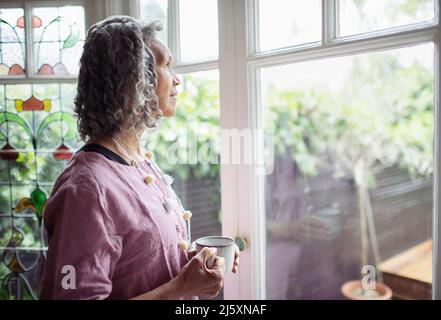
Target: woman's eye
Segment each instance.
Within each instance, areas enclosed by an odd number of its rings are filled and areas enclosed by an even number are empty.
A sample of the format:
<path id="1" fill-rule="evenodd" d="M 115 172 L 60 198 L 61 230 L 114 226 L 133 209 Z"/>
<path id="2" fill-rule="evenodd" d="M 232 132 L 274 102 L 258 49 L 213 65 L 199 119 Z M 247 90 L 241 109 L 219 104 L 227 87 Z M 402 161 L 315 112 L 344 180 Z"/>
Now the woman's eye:
<path id="1" fill-rule="evenodd" d="M 168 64 L 166 68 L 167 68 L 168 72 L 173 73 L 174 72 L 173 69 L 173 65 L 172 64 Z"/>

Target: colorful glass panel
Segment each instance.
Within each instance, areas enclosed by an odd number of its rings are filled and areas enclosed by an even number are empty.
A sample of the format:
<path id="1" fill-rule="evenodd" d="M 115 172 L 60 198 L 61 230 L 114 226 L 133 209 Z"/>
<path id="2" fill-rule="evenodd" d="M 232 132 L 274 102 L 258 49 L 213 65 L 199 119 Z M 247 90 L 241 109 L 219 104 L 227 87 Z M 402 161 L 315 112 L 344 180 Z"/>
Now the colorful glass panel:
<path id="1" fill-rule="evenodd" d="M 74 75 L 78 73 L 78 64 L 85 38 L 84 13 L 83 7 L 79 6 L 62 6 L 58 7 L 46 7 L 33 9 L 34 17 L 38 17 L 42 24 L 38 27 L 33 27 L 35 62 L 38 75 Z"/>
<path id="2" fill-rule="evenodd" d="M 15 64 L 11 66 L 9 70 L 8 75 L 24 75 L 24 71 L 22 67 L 20 65 L 16 64 Z"/>
<path id="3" fill-rule="evenodd" d="M 21 8 L 0 8 L 0 76 L 11 76 L 24 75 L 25 57 L 25 34 L 24 29 L 20 26 L 21 22 L 20 21 L 24 14 L 24 10 Z"/>
<path id="4" fill-rule="evenodd" d="M 73 100 L 76 94 L 76 84 L 47 83 L 41 84 L 28 84 L 0 84 L 0 299 L 38 299 L 38 286 L 41 280 L 47 246 L 47 241 L 43 223 L 43 214 L 47 198 L 57 177 L 73 154 L 82 145 L 77 137 L 76 122 L 72 115 Z M 77 74 L 79 59 L 81 55 L 85 37 L 85 27 L 84 10 L 81 6 L 65 6 L 35 7 L 28 12 L 32 14 L 31 26 L 26 25 L 26 14 L 24 8 L 0 8 L 0 77 L 26 77 L 25 30 L 31 28 L 33 50 L 29 62 L 39 77 L 67 76 Z"/>
<path id="5" fill-rule="evenodd" d="M 48 84 L 0 85 L 0 105 L 5 106 L 0 113 L 0 239 L 4 250 L 0 252 L 0 284 L 0 299 L 38 299 L 37 283 L 41 277 L 40 270 L 44 263 L 44 255 L 47 248 L 43 220 L 45 204 L 56 178 L 63 169 L 67 161 L 72 157 L 73 151 L 79 147 L 75 120 L 71 112 L 77 84 L 46 83 Z M 11 230 L 2 234 L 1 230 Z M 32 222 L 25 222 L 27 218 Z"/>
<path id="6" fill-rule="evenodd" d="M 42 24 L 42 22 L 40 18 L 35 16 L 33 16 L 32 22 L 32 26 L 35 28 L 37 28 L 41 26 Z M 20 28 L 25 28 L 25 17 L 23 16 L 24 17 L 20 17 L 17 22 L 17 26 Z"/>
<path id="7" fill-rule="evenodd" d="M 56 160 L 69 160 L 72 156 L 73 155 L 69 148 L 63 144 L 62 143 L 53 154 L 53 155 Z"/>
<path id="8" fill-rule="evenodd" d="M 51 100 L 47 99 L 45 99 L 41 101 L 36 98 L 33 96 L 31 97 L 25 101 L 21 100 L 16 100 L 16 107 L 17 111 L 32 110 L 38 111 L 39 110 L 49 111 L 51 106 Z"/>

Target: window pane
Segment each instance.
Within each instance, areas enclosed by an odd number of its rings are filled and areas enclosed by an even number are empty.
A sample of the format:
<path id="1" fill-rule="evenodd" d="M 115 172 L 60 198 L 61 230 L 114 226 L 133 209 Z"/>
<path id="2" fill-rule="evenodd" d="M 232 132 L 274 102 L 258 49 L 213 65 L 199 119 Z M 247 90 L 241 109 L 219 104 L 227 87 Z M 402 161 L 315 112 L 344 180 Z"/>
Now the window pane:
<path id="1" fill-rule="evenodd" d="M 21 8 L 16 8 L 10 9 L 0 8 L 0 76 L 16 75 L 24 75 L 25 63 L 25 46 L 24 17 L 24 10 Z"/>
<path id="2" fill-rule="evenodd" d="M 173 187 L 183 203 L 184 208 L 192 211 L 193 215 L 191 221 L 191 237 L 192 241 L 204 236 L 215 235 L 221 235 L 220 172 L 219 158 L 220 138 L 219 72 L 214 70 L 188 74 L 180 76 L 182 83 L 178 90 L 177 110 L 175 116 L 163 119 L 157 131 L 147 135 L 146 148 L 154 151 L 155 159 L 160 167 L 174 178 Z M 216 298 L 222 298 L 222 294 Z"/>
<path id="3" fill-rule="evenodd" d="M 361 280 L 362 267 L 366 265 L 376 266 L 377 281 L 383 280 L 400 297 L 430 299 L 431 277 L 431 259 L 433 143 L 433 103 L 434 99 L 433 44 L 427 44 L 409 48 L 266 68 L 261 70 L 265 128 L 275 130 L 275 160 L 273 172 L 265 178 L 267 238 L 267 293 L 269 299 L 342 299 L 341 288 L 348 280 Z M 401 253 L 407 258 L 405 271 L 397 260 Z M 403 285 L 397 287 L 397 277 Z M 355 295 L 364 293 L 359 289 Z M 376 294 L 368 290 L 365 294 Z M 416 291 L 417 286 L 425 289 Z"/>
<path id="4" fill-rule="evenodd" d="M 76 91 L 76 84 L 47 83 L 40 84 L 0 85 L 1 106 L 5 106 L 0 114 L 0 240 L 7 258 L 0 261 L 0 272 L 8 276 L 0 290 L 0 299 L 31 299 L 38 298 L 38 284 L 41 279 L 40 271 L 44 261 L 42 258 L 47 244 L 41 219 L 42 209 L 56 179 L 66 165 L 66 161 L 78 145 L 76 121 L 72 114 L 73 98 Z M 16 288 L 19 283 L 23 287 L 19 293 L 10 288 Z M 15 264 L 14 251 L 19 255 Z"/>
<path id="5" fill-rule="evenodd" d="M 159 128 L 155 133 L 148 135 L 146 144 L 147 148 L 154 151 L 156 160 L 161 168 L 175 178 L 174 186 L 175 190 L 180 197 L 183 203 L 193 213 L 192 224 L 192 239 L 210 235 L 220 235 L 221 231 L 220 212 L 220 187 L 219 164 L 220 132 L 219 83 L 219 75 L 217 70 L 192 73 L 180 76 L 182 82 L 178 98 L 176 116 L 163 119 Z M 174 146 L 179 146 L 175 151 Z"/>
<path id="6" fill-rule="evenodd" d="M 258 14 L 259 18 L 259 46 L 258 50 L 263 51 L 320 41 L 321 37 L 321 0 L 315 0 L 304 1 L 296 0 L 259 0 Z"/>
<path id="7" fill-rule="evenodd" d="M 84 8 L 80 6 L 64 6 L 62 7 L 46 7 L 33 9 L 33 32 L 35 70 L 37 74 L 46 76 L 55 75 L 74 75 L 78 73 L 79 69 L 79 60 L 81 56 L 85 38 L 85 27 Z"/>
<path id="8" fill-rule="evenodd" d="M 159 20 L 163 26 L 163 30 L 159 34 L 159 38 L 166 44 L 168 43 L 167 32 L 167 16 L 168 0 L 140 0 L 140 17 L 148 21 L 154 21 Z"/>
<path id="9" fill-rule="evenodd" d="M 374 31 L 424 22 L 430 21 L 434 19 L 435 0 L 391 0 L 375 1 L 353 0 L 339 0 L 340 29 L 340 36 L 345 36 Z"/>
<path id="10" fill-rule="evenodd" d="M 160 167 L 174 178 L 173 187 L 182 202 L 184 208 L 190 210 L 193 214 L 191 221 L 191 237 L 192 241 L 204 236 L 215 235 L 221 235 L 222 227 L 220 199 L 220 168 L 219 161 L 220 139 L 219 75 L 217 70 L 197 72 L 179 76 L 182 83 L 177 90 L 181 92 L 178 96 L 176 115 L 170 118 L 164 118 L 158 130 L 147 135 L 146 148 L 154 151 L 155 159 Z M 215 299 L 222 299 L 223 295 L 221 292 Z"/>
<path id="11" fill-rule="evenodd" d="M 217 4 L 217 0 L 185 0 L 179 2 L 180 26 L 180 36 L 181 60 L 185 62 L 205 60 L 216 59 L 218 56 L 218 25 Z M 195 17 L 196 11 L 204 14 L 199 14 Z"/>

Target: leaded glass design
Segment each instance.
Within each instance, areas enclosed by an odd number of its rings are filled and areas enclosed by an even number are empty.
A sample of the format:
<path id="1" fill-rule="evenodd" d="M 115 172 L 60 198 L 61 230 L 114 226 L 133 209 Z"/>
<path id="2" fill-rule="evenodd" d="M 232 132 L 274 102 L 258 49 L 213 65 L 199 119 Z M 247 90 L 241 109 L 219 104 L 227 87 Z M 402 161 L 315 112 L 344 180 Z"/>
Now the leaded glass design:
<path id="1" fill-rule="evenodd" d="M 33 8 L 33 15 L 34 19 L 38 19 L 38 23 L 33 23 L 33 43 L 35 55 L 35 70 L 38 75 L 73 75 L 78 73 L 78 64 L 85 38 L 84 11 L 83 7 L 79 6 L 63 6 L 61 7 L 53 7 Z"/>
<path id="2" fill-rule="evenodd" d="M 21 8 L 0 8 L 0 76 L 17 76 L 24 75 L 25 63 L 25 42 L 24 19 L 24 10 Z"/>
<path id="3" fill-rule="evenodd" d="M 70 81 L 39 84 L 33 83 L 30 79 L 29 83 L 0 84 L 0 299 L 38 299 L 42 274 L 47 248 L 47 242 L 43 224 L 45 204 L 55 181 L 76 149 L 81 146 L 77 135 L 76 122 L 72 115 L 73 103 L 76 92 L 76 84 Z M 27 12 L 22 8 L 0 8 L 0 77 L 22 76 L 26 78 L 26 66 L 33 65 L 33 71 L 41 78 L 77 75 L 85 36 L 84 8 L 80 6 L 66 6 L 34 7 Z M 26 56 L 25 30 L 31 28 L 32 57 Z M 28 13 L 32 15 L 31 19 L 25 18 Z M 31 25 L 27 26 L 26 21 L 31 21 Z"/>
<path id="4" fill-rule="evenodd" d="M 43 216 L 45 203 L 51 191 L 54 182 L 74 150 L 80 147 L 76 127 L 76 122 L 72 114 L 72 104 L 76 89 L 76 84 L 48 84 L 0 85 L 0 259 L 0 299 L 38 299 L 39 285 L 47 247 L 43 224 Z"/>

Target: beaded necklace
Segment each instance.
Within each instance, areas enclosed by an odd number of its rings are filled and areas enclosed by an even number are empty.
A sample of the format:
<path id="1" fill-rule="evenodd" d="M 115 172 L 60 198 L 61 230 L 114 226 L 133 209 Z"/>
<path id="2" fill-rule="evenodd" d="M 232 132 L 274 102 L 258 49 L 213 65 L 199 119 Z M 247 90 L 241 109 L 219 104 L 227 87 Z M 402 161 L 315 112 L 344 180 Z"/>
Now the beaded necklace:
<path id="1" fill-rule="evenodd" d="M 162 171 L 152 159 L 154 154 L 150 151 L 146 152 L 146 158 L 141 161 L 146 160 L 147 165 L 149 166 L 156 176 L 164 182 L 171 197 L 164 194 L 155 181 L 155 176 L 152 174 L 148 174 L 144 176 L 144 172 L 139 168 L 139 162 L 135 161 L 123 147 L 119 143 L 113 136 L 112 139 L 116 146 L 130 161 L 130 165 L 135 167 L 140 174 L 146 184 L 151 187 L 154 192 L 160 199 L 167 213 L 171 215 L 176 227 L 176 232 L 180 235 L 182 240 L 178 242 L 178 247 L 183 251 L 189 248 L 191 241 L 191 218 L 192 214 L 190 210 L 185 210 L 182 214 L 185 221 L 188 240 L 183 239 L 179 223 L 176 219 L 175 215 L 179 203 L 182 207 L 182 203 L 171 186 L 173 182 L 173 178 Z"/>

